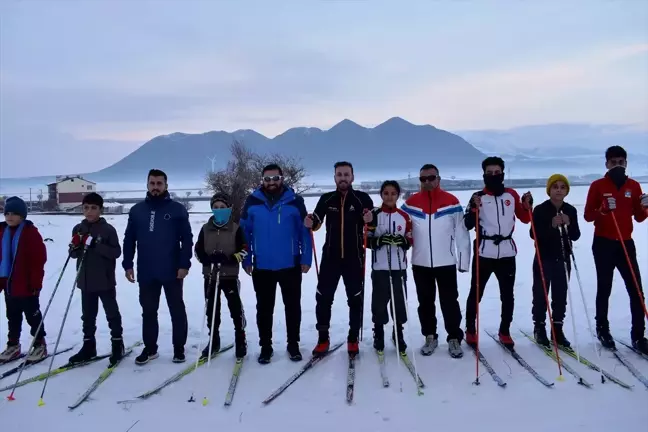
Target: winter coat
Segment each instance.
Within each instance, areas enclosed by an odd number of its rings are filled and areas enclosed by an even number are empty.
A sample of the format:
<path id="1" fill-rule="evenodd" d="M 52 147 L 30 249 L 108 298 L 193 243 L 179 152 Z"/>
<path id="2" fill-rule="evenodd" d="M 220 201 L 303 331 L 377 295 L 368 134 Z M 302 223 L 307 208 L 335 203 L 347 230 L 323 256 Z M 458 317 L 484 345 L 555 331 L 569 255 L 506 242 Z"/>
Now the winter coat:
<path id="1" fill-rule="evenodd" d="M 578 223 L 578 217 L 576 208 L 569 204 L 564 202 L 558 210 L 550 200 L 547 200 L 533 209 L 533 220 L 536 233 L 538 237 L 536 242 L 540 251 L 540 257 L 543 262 L 556 261 L 563 261 L 563 251 L 566 259 L 570 255 L 571 249 L 570 241 L 577 241 L 581 235 Z M 561 234 L 560 229 L 553 227 L 552 220 L 560 211 L 570 218 L 570 223 L 567 228 L 568 236 Z M 530 238 L 534 239 L 533 228 L 529 228 Z"/>
<path id="2" fill-rule="evenodd" d="M 134 256 L 137 249 L 137 270 L 136 275 L 138 282 L 143 283 L 154 281 L 166 282 L 176 279 L 178 269 L 190 269 L 193 244 L 193 237 L 187 210 L 182 204 L 172 200 L 168 192 L 160 196 L 155 197 L 148 195 L 144 201 L 133 206 L 130 211 L 123 241 L 123 258 L 122 267 L 126 270 L 133 269 Z"/>
<path id="3" fill-rule="evenodd" d="M 223 279 L 237 279 L 239 274 L 240 264 L 233 256 L 236 253 L 247 250 L 247 246 L 245 242 L 245 237 L 242 228 L 231 220 L 222 227 L 218 227 L 213 223 L 214 217 L 212 216 L 203 226 L 199 234 L 195 247 L 195 255 L 198 260 L 203 266 L 203 275 L 208 278 L 210 274 L 210 270 L 215 271 L 213 265 L 210 261 L 210 255 L 215 251 L 221 252 L 229 258 L 227 262 L 221 265 L 219 277 Z"/>
<path id="4" fill-rule="evenodd" d="M 77 272 L 80 267 L 83 257 L 83 265 L 80 271 L 76 287 L 89 292 L 99 292 L 113 290 L 116 286 L 115 272 L 116 268 L 116 261 L 121 255 L 121 249 L 116 229 L 104 219 L 100 218 L 97 222 L 91 223 L 85 220 L 75 226 L 72 231 L 72 235 L 89 236 L 93 237 L 93 243 L 84 254 L 83 246 L 69 252 L 72 259 L 77 259 Z"/>
<path id="5" fill-rule="evenodd" d="M 303 199 L 290 188 L 285 188 L 280 196 L 272 202 L 260 187 L 247 198 L 242 213 L 240 221 L 246 240 L 251 252 L 243 263 L 244 267 L 253 265 L 255 269 L 266 270 L 280 270 L 294 267 L 299 264 L 311 266 L 312 262 L 312 241 L 309 231 L 304 226 L 303 222 L 307 214 Z"/>
<path id="6" fill-rule="evenodd" d="M 383 207 L 373 210 L 373 218 L 372 222 L 368 224 L 368 245 L 372 250 L 372 270 L 393 270 L 405 270 L 407 267 L 407 251 L 412 243 L 412 222 L 409 215 L 401 209 Z M 402 235 L 407 241 L 407 245 L 399 250 L 399 246 L 387 245 L 379 246 L 378 241 L 382 235 Z M 398 260 L 400 254 L 400 265 Z"/>
<path id="7" fill-rule="evenodd" d="M 25 219 L 19 227 L 10 228 L 5 221 L 0 224 L 0 292 L 6 289 L 8 294 L 13 297 L 23 297 L 38 296 L 42 288 L 47 258 L 46 246 L 38 230 L 31 221 Z"/>

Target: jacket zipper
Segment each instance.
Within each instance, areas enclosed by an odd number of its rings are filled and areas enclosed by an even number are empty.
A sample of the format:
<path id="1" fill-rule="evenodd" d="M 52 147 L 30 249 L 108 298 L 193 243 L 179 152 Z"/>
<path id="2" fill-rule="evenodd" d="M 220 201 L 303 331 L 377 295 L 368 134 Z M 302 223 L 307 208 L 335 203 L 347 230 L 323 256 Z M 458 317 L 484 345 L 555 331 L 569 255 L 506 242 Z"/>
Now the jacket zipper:
<path id="1" fill-rule="evenodd" d="M 341 247 L 341 258 L 344 259 L 344 219 L 345 205 L 346 195 L 343 194 L 341 198 L 341 213 L 340 211 L 341 217 L 340 237 Z"/>
<path id="2" fill-rule="evenodd" d="M 498 201 L 497 197 L 494 197 L 495 199 L 497 219 L 498 227 L 498 235 L 502 236 L 501 235 L 501 228 L 499 212 L 499 207 L 497 201 Z M 498 251 L 497 258 L 498 260 L 500 257 L 500 246 L 498 243 L 497 247 Z"/>
<path id="3" fill-rule="evenodd" d="M 429 236 L 430 256 L 430 267 L 434 269 L 433 260 L 433 255 L 432 234 L 432 207 L 433 209 L 431 192 L 428 193 L 429 199 L 429 209 L 430 213 L 428 217 L 429 217 Z"/>

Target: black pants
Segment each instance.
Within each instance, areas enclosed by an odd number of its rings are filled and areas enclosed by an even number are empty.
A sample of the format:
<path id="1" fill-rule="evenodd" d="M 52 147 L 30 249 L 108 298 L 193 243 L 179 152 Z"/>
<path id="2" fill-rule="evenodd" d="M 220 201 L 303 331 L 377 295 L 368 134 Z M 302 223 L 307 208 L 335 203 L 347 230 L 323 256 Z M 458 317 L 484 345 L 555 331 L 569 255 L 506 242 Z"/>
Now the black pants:
<path id="1" fill-rule="evenodd" d="M 214 304 L 216 298 L 216 310 L 214 316 L 214 334 L 218 334 L 221 321 L 220 312 L 221 314 L 221 299 L 220 292 L 223 292 L 227 301 L 235 331 L 240 331 L 244 330 L 246 323 L 242 302 L 240 296 L 239 279 L 220 279 L 218 283 L 219 288 L 217 297 L 216 282 L 216 277 L 205 277 L 204 287 L 205 297 L 207 304 L 207 308 L 206 312 L 207 318 L 207 325 L 210 332 L 212 327 L 212 315 Z"/>
<path id="2" fill-rule="evenodd" d="M 122 319 L 117 302 L 116 295 L 116 289 L 98 292 L 90 292 L 83 290 L 81 293 L 82 315 L 83 329 L 84 339 L 90 340 L 94 339 L 96 331 L 96 321 L 98 313 L 99 300 L 101 300 L 111 334 L 111 338 L 122 338 L 123 331 L 122 326 Z"/>
<path id="3" fill-rule="evenodd" d="M 551 296 L 551 309 L 553 321 L 558 324 L 562 324 L 564 320 L 566 312 L 568 283 L 567 275 L 565 272 L 565 261 L 552 259 L 545 262 L 543 260 L 543 271 L 548 292 Z M 547 309 L 546 299 L 539 266 L 537 259 L 533 260 L 533 292 L 532 313 L 534 324 L 544 325 L 546 321 Z M 568 263 L 568 271 L 570 271 Z"/>
<path id="4" fill-rule="evenodd" d="M 516 261 L 515 257 L 508 257 L 498 259 L 479 257 L 479 277 L 480 281 L 479 294 L 479 302 L 482 299 L 486 285 L 493 272 L 498 281 L 500 290 L 501 312 L 500 332 L 508 335 L 513 317 L 514 309 L 514 289 L 516 270 Z M 473 256 L 472 265 L 472 270 L 471 287 L 466 306 L 466 328 L 471 332 L 475 332 L 476 308 L 476 260 Z"/>
<path id="5" fill-rule="evenodd" d="M 642 304 L 645 300 L 642 287 L 640 272 L 636 257 L 636 248 L 633 240 L 624 241 L 626 246 L 631 263 L 638 281 L 641 294 L 641 299 L 635 285 L 621 242 L 595 236 L 592 247 L 597 276 L 596 317 L 597 328 L 598 327 L 609 331 L 608 312 L 609 297 L 611 293 L 614 272 L 617 268 L 624 281 L 630 300 L 630 308 L 632 319 L 631 339 L 636 340 L 642 338 L 645 332 L 645 317 Z"/>
<path id="6" fill-rule="evenodd" d="M 382 326 L 389 322 L 389 317 L 391 314 L 395 327 L 398 328 L 407 322 L 407 316 L 406 301 L 407 291 L 404 298 L 403 294 L 404 290 L 403 286 L 403 282 L 406 277 L 406 271 L 392 270 L 391 272 L 386 270 L 380 270 L 371 272 L 372 282 L 372 298 L 371 303 L 372 321 L 375 325 Z M 389 304 L 392 299 L 391 293 L 392 287 L 394 296 L 393 305 Z M 395 307 L 396 318 L 394 321 L 393 311 Z"/>
<path id="7" fill-rule="evenodd" d="M 256 309 L 256 317 L 259 336 L 259 346 L 264 347 L 270 347 L 272 343 L 273 318 L 276 296 L 276 288 L 279 283 L 285 310 L 286 331 L 288 343 L 298 343 L 300 339 L 301 313 L 301 287 L 302 279 L 301 266 L 274 271 L 268 270 L 254 270 L 252 277 L 257 302 Z"/>
<path id="8" fill-rule="evenodd" d="M 349 335 L 354 338 L 358 337 L 362 321 L 363 305 L 364 275 L 361 262 L 356 258 L 350 258 L 342 260 L 324 257 L 321 263 L 316 295 L 316 306 L 317 330 L 324 334 L 329 333 L 332 305 L 340 278 L 342 278 L 345 286 L 349 311 Z"/>
<path id="9" fill-rule="evenodd" d="M 418 312 L 421 327 L 421 331 L 424 336 L 437 335 L 437 322 L 435 305 L 437 285 L 439 293 L 439 300 L 447 334 L 447 340 L 454 339 L 462 340 L 464 336 L 460 326 L 462 317 L 459 300 L 456 265 L 432 268 L 419 266 L 412 267 L 419 305 Z"/>
<path id="10" fill-rule="evenodd" d="M 164 283 L 158 281 L 154 281 L 144 284 L 140 284 L 139 297 L 140 304 L 142 308 L 142 319 L 143 317 L 142 330 L 143 340 L 145 347 L 151 351 L 156 352 L 158 347 L 157 343 L 159 331 L 158 314 L 161 292 L 163 288 L 171 317 L 172 325 L 172 342 L 175 349 L 182 349 L 186 343 L 187 339 L 188 327 L 187 316 L 185 306 L 183 299 L 183 280 L 175 279 Z"/>
<path id="11" fill-rule="evenodd" d="M 43 339 L 46 335 L 44 324 L 41 327 L 37 337 L 36 332 L 42 320 L 42 315 L 40 310 L 39 297 L 35 296 L 29 297 L 12 297 L 5 292 L 6 314 L 8 322 L 8 342 L 11 344 L 18 344 L 20 339 L 22 329 L 23 313 L 31 329 L 30 334 L 38 340 Z"/>

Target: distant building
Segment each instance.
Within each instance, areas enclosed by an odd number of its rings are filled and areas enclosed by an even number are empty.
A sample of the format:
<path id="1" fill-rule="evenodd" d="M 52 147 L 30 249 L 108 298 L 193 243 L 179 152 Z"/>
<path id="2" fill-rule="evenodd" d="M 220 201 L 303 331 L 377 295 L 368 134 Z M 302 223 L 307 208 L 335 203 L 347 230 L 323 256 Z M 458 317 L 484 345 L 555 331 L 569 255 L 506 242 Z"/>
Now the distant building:
<path id="1" fill-rule="evenodd" d="M 85 179 L 78 175 L 73 176 L 57 176 L 55 183 L 48 184 L 48 200 L 51 204 L 55 204 L 61 210 L 66 211 L 75 208 L 81 204 L 84 196 L 92 192 L 96 192 L 96 183 Z"/>

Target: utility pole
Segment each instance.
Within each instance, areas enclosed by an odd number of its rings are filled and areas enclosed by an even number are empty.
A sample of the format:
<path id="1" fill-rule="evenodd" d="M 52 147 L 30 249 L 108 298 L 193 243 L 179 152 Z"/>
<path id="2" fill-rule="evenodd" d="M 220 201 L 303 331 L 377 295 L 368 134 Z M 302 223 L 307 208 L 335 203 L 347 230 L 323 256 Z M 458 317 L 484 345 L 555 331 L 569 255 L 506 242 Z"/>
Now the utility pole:
<path id="1" fill-rule="evenodd" d="M 33 210 L 32 195 L 32 189 L 30 186 L 29 191 L 29 211 L 31 212 Z"/>

